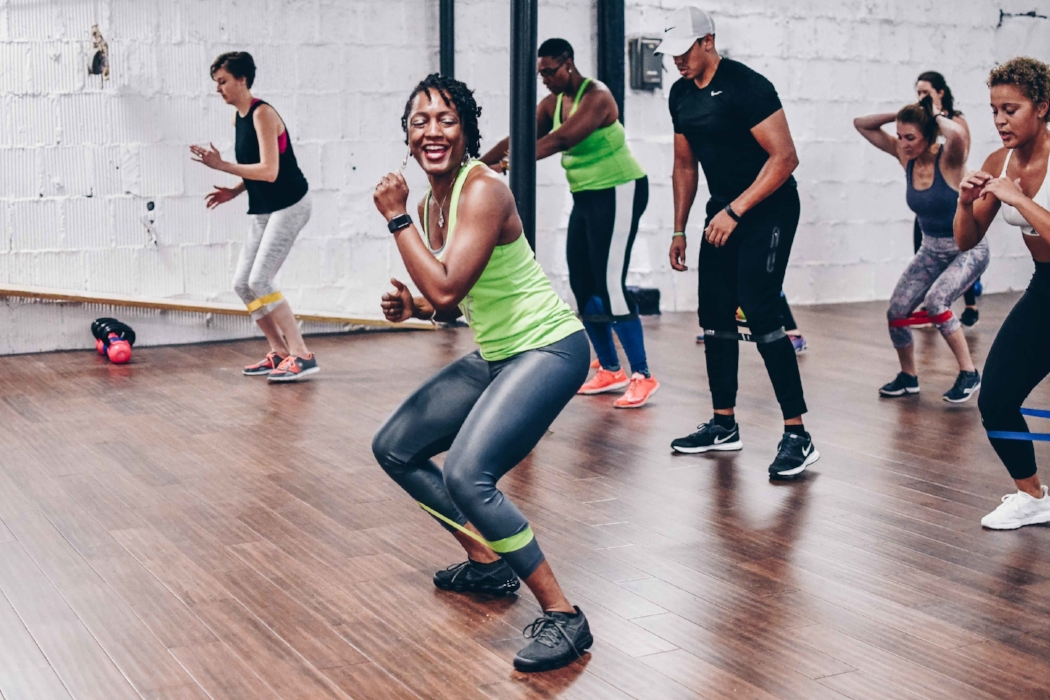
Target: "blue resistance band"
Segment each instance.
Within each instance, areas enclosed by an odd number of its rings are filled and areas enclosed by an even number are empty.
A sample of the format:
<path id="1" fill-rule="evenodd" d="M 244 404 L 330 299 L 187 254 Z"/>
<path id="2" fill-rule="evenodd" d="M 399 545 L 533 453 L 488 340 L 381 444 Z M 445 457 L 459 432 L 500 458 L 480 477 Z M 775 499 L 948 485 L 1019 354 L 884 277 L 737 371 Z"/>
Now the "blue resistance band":
<path id="1" fill-rule="evenodd" d="M 1036 441 L 1043 441 L 1050 442 L 1050 433 L 1036 433 L 1005 431 L 987 431 L 988 438 L 1011 440 Z M 1050 411 L 1037 409 L 1025 408 L 1020 409 L 1021 414 L 1027 416 L 1050 419 Z"/>

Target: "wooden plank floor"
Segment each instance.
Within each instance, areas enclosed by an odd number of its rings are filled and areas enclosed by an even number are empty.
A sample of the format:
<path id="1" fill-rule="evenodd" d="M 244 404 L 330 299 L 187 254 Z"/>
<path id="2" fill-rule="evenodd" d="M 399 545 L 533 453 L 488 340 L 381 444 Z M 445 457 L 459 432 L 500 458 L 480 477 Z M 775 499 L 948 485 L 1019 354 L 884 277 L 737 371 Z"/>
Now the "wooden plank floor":
<path id="1" fill-rule="evenodd" d="M 239 367 L 263 353 L 259 341 L 136 350 L 134 365 L 114 367 L 90 351 L 0 358 L 0 692 L 5 700 L 405 698 L 1049 698 L 1050 682 L 1050 527 L 1007 533 L 982 532 L 979 522 L 1011 485 L 981 431 L 976 402 L 952 407 L 939 399 L 955 377 L 948 349 L 933 330 L 916 332 L 924 394 L 903 400 L 879 400 L 875 390 L 897 372 L 880 303 L 797 309 L 811 349 L 801 359 L 812 430 L 823 457 L 800 483 L 771 485 L 765 474 L 780 435 L 778 408 L 754 347 L 742 347 L 740 413 L 745 451 L 721 456 L 673 456 L 668 443 L 710 416 L 702 349 L 694 344 L 695 316 L 680 314 L 645 319 L 651 364 L 664 387 L 644 411 L 613 411 L 610 396 L 575 398 L 531 457 L 501 482 L 526 514 L 570 596 L 588 613 L 597 641 L 590 656 L 559 672 L 528 677 L 512 671 L 511 660 L 537 607 L 530 596 L 492 602 L 437 592 L 430 573 L 462 558 L 453 541 L 388 480 L 369 452 L 372 433 L 399 401 L 432 372 L 472 348 L 468 331 L 314 338 L 323 371 L 311 384 L 276 386 L 240 376 Z M 1015 294 L 982 299 L 982 323 L 967 333 L 980 364 Z M 1042 385 L 1028 405 L 1050 408 L 1050 390 Z"/>

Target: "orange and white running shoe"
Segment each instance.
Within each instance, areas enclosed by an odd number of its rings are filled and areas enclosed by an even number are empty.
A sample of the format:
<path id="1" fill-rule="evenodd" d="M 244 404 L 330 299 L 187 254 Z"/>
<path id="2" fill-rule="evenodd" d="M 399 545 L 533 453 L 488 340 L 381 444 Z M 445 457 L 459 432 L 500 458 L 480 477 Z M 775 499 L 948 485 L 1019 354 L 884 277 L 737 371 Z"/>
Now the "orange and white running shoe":
<path id="1" fill-rule="evenodd" d="M 262 361 L 247 366 L 243 368 L 243 374 L 247 376 L 255 376 L 268 375 L 278 367 L 282 360 L 278 352 L 270 351 Z"/>
<path id="2" fill-rule="evenodd" d="M 630 382 L 625 372 L 622 368 L 614 372 L 600 368 L 597 372 L 591 379 L 584 383 L 577 393 L 585 395 L 591 395 L 610 392 L 626 387 Z"/>
<path id="3" fill-rule="evenodd" d="M 648 377 L 636 371 L 632 375 L 626 392 L 613 403 L 616 408 L 638 408 L 643 406 L 657 391 L 660 387 L 659 381 L 652 377 Z"/>
<path id="4" fill-rule="evenodd" d="M 292 382 L 297 381 L 309 375 L 319 372 L 320 369 L 316 360 L 315 356 L 312 352 L 309 357 L 299 357 L 291 355 L 283 360 L 277 368 L 268 376 L 268 381 L 273 382 Z"/>

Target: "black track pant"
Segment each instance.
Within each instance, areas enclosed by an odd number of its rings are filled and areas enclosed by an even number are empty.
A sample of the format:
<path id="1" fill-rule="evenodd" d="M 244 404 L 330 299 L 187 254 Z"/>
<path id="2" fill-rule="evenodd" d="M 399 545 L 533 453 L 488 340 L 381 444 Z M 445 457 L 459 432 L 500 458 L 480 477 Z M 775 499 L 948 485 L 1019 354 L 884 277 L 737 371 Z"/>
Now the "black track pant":
<path id="1" fill-rule="evenodd" d="M 750 330 L 764 361 L 785 420 L 807 412 L 796 356 L 790 339 L 785 333 L 781 291 L 791 247 L 799 220 L 800 206 L 797 190 L 792 187 L 783 187 L 744 216 L 723 247 L 715 247 L 704 238 L 699 252 L 699 321 L 706 334 L 705 349 L 708 376 L 714 409 L 734 408 L 736 402 L 739 349 L 735 313 L 738 306 L 745 312 Z M 707 222 L 724 207 L 726 202 L 712 199 L 707 204 Z"/>
<path id="2" fill-rule="evenodd" d="M 522 512 L 496 487 L 499 479 L 528 455 L 587 377 L 590 349 L 583 330 L 555 343 L 496 362 L 485 361 L 477 351 L 448 365 L 421 386 L 387 420 L 373 438 L 372 450 L 381 467 L 412 497 L 432 513 L 450 532 L 457 525 L 473 524 L 488 543 L 522 579 L 530 576 L 545 559 Z M 447 450 L 443 471 L 430 458 Z"/>
<path id="3" fill-rule="evenodd" d="M 984 427 L 988 430 L 1028 432 L 1027 424 L 1019 409 L 1032 390 L 1050 373 L 1050 263 L 1036 263 L 1036 271 L 1025 293 L 1012 310 L 998 332 L 987 357 L 978 403 Z M 1014 479 L 1025 479 L 1037 473 L 1033 444 L 1029 441 L 990 438 L 990 442 Z"/>

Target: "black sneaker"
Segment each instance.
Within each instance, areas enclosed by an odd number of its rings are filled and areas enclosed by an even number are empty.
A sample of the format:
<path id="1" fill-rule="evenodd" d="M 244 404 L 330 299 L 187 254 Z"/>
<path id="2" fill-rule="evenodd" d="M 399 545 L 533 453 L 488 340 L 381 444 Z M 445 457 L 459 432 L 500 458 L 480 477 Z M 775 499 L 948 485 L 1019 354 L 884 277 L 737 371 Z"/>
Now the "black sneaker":
<path id="1" fill-rule="evenodd" d="M 961 403 L 970 399 L 977 391 L 981 385 L 981 379 L 978 371 L 975 370 L 972 372 L 961 371 L 957 377 L 955 383 L 951 389 L 943 395 L 943 399 L 948 402 L 955 403 Z"/>
<path id="2" fill-rule="evenodd" d="M 811 436 L 807 432 L 804 436 L 793 433 L 785 432 L 778 446 L 778 453 L 768 470 L 770 479 L 793 479 L 802 474 L 808 466 L 816 462 L 820 456 L 813 443 Z"/>
<path id="3" fill-rule="evenodd" d="M 742 449 L 742 442 L 740 438 L 739 425 L 735 424 L 730 430 L 716 424 L 713 419 L 708 423 L 699 425 L 697 431 L 685 437 L 676 439 L 670 444 L 673 450 L 680 453 L 690 454 L 701 453 L 709 451 L 734 451 Z"/>
<path id="4" fill-rule="evenodd" d="M 520 588 L 520 581 L 505 561 L 500 560 L 491 564 L 482 564 L 469 560 L 449 567 L 445 570 L 436 572 L 433 577 L 434 584 L 438 589 L 462 593 L 477 593 L 501 596 L 512 594 Z"/>
<path id="5" fill-rule="evenodd" d="M 552 670 L 566 666 L 582 656 L 594 642 L 586 618 L 578 606 L 574 606 L 577 613 L 547 612 L 523 630 L 525 637 L 533 639 L 528 645 L 518 652 L 514 659 L 514 667 L 520 672 L 536 672 Z"/>
<path id="6" fill-rule="evenodd" d="M 978 323 L 979 319 L 979 311 L 974 308 L 966 307 L 960 317 L 960 322 L 963 326 L 972 327 Z"/>
<path id="7" fill-rule="evenodd" d="M 897 397 L 909 394 L 916 394 L 920 391 L 917 377 L 900 372 L 893 381 L 883 386 L 879 390 L 880 396 L 887 397 Z"/>

